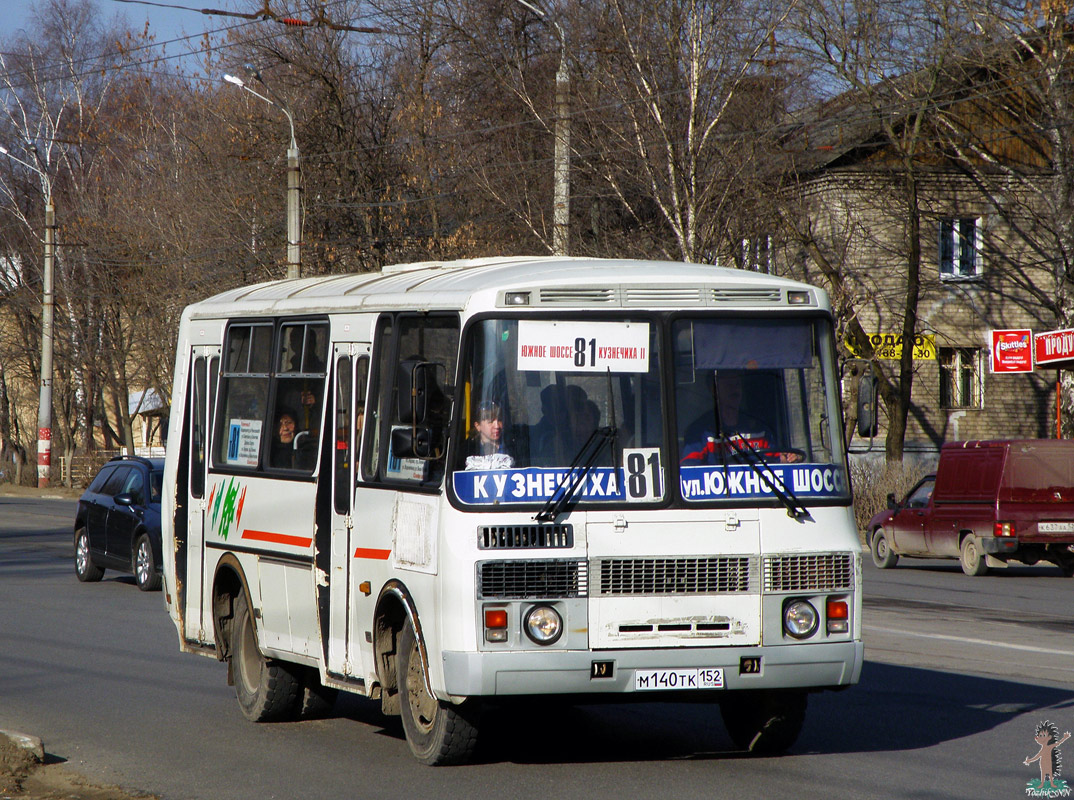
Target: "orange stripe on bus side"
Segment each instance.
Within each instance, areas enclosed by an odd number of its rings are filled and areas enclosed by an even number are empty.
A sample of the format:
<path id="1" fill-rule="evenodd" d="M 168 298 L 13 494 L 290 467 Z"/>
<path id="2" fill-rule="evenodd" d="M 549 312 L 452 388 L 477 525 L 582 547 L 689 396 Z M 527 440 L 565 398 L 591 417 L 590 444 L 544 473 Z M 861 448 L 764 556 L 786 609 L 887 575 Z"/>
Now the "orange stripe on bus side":
<path id="1" fill-rule="evenodd" d="M 302 537 L 263 531 L 259 531 L 247 529 L 242 532 L 242 538 L 273 543 L 305 548 L 312 544 L 312 537 Z"/>
<path id="2" fill-rule="evenodd" d="M 391 550 L 364 548 L 358 547 L 354 553 L 354 558 L 361 558 L 377 560 L 386 560 L 390 557 Z"/>

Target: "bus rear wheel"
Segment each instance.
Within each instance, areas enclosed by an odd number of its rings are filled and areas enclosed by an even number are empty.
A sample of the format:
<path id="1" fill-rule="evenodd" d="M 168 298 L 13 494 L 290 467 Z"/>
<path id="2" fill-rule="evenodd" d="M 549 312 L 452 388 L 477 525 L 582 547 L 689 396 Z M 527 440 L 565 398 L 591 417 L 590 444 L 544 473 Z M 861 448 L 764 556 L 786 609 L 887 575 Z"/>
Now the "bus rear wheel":
<path id="1" fill-rule="evenodd" d="M 804 720 L 808 697 L 804 691 L 733 691 L 720 701 L 721 715 L 730 737 L 737 747 L 753 755 L 772 755 L 784 752 L 794 744 L 800 733 Z"/>
<path id="2" fill-rule="evenodd" d="M 235 599 L 231 635 L 231 666 L 238 703 L 245 717 L 254 722 L 280 721 L 294 718 L 298 710 L 302 687 L 292 671 L 282 662 L 265 658 L 257 646 L 256 631 L 245 595 L 241 594 Z"/>
<path id="3" fill-rule="evenodd" d="M 428 692 L 416 635 L 411 622 L 407 620 L 398 639 L 398 678 L 400 682 L 402 723 L 408 744 L 415 757 L 424 764 L 435 766 L 464 763 L 471 757 L 476 746 L 478 730 L 476 705 L 465 704 L 458 706 L 440 701 Z"/>

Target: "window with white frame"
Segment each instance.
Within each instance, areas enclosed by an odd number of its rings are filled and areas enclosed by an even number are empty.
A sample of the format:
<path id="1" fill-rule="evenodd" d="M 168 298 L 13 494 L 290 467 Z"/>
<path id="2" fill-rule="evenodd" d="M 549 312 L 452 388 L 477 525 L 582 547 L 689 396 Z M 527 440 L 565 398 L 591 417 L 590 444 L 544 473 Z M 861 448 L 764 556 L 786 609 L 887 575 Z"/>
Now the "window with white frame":
<path id="1" fill-rule="evenodd" d="M 969 278 L 978 276 L 981 271 L 981 227 L 979 218 L 964 217 L 966 218 L 944 218 L 939 221 L 938 252 L 939 269 L 941 278 Z"/>
<path id="2" fill-rule="evenodd" d="M 981 372 L 982 357 L 980 348 L 939 348 L 940 381 L 940 405 L 944 408 L 980 408 L 982 395 Z"/>

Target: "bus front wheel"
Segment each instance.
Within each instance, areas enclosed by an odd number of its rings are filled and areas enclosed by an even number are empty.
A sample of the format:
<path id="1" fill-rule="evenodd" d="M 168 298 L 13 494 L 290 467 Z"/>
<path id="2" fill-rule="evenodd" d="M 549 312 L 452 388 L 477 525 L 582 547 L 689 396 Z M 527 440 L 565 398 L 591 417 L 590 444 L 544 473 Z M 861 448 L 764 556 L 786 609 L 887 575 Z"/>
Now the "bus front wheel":
<path id="1" fill-rule="evenodd" d="M 804 722 L 807 700 L 806 692 L 792 690 L 784 691 L 732 691 L 720 701 L 721 715 L 730 736 L 735 745 L 753 755 L 770 755 L 782 753 L 793 745 L 798 737 Z"/>
<path id="2" fill-rule="evenodd" d="M 400 712 L 405 735 L 411 751 L 418 760 L 428 765 L 447 765 L 463 763 L 469 759 L 476 747 L 478 728 L 476 706 L 467 704 L 457 706 L 440 701 L 429 693 L 426 684 L 416 635 L 411 622 L 407 620 L 400 634 L 398 644 L 398 674 L 401 696 Z"/>
<path id="3" fill-rule="evenodd" d="M 257 645 L 256 631 L 245 595 L 241 594 L 235 599 L 231 633 L 231 651 L 232 671 L 237 699 L 244 716 L 254 722 L 280 721 L 293 718 L 297 714 L 302 688 L 292 671 L 283 662 L 264 658 Z"/>

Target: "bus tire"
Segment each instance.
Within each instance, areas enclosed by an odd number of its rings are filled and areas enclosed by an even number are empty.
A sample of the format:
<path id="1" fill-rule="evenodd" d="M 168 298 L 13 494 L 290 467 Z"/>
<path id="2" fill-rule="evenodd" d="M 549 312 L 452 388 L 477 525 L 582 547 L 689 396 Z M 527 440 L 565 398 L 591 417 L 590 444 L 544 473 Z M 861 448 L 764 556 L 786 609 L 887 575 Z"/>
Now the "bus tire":
<path id="1" fill-rule="evenodd" d="M 877 528 L 873 533 L 870 547 L 873 562 L 879 569 L 888 569 L 893 567 L 897 564 L 899 557 L 891 548 L 890 543 L 883 528 Z"/>
<path id="2" fill-rule="evenodd" d="M 398 645 L 398 675 L 401 697 L 400 709 L 403 728 L 409 747 L 416 758 L 424 764 L 432 766 L 459 764 L 469 760 L 476 746 L 478 730 L 476 706 L 465 704 L 458 706 L 440 701 L 429 693 L 427 689 L 416 637 L 412 624 L 408 618 L 401 632 Z"/>
<path id="3" fill-rule="evenodd" d="M 721 714 L 726 728 L 736 746 L 752 755 L 774 755 L 784 752 L 796 742 L 804 722 L 807 700 L 807 693 L 795 690 L 770 690 L 766 691 L 733 691 L 720 701 Z"/>
<path id="4" fill-rule="evenodd" d="M 294 718 L 298 710 L 301 688 L 300 683 L 287 665 L 274 659 L 266 659 L 261 653 L 257 644 L 256 631 L 245 594 L 240 593 L 234 602 L 234 611 L 231 633 L 231 651 L 232 669 L 237 700 L 245 718 L 255 722 L 281 721 Z"/>
<path id="5" fill-rule="evenodd" d="M 960 564 L 964 573 L 969 576 L 984 576 L 988 571 L 988 565 L 975 536 L 968 533 L 963 539 L 960 545 Z"/>
<path id="6" fill-rule="evenodd" d="M 77 579 L 82 582 L 96 582 L 101 580 L 104 574 L 104 569 L 94 564 L 90 551 L 88 535 L 85 527 L 80 527 L 75 535 L 75 566 Z"/>

